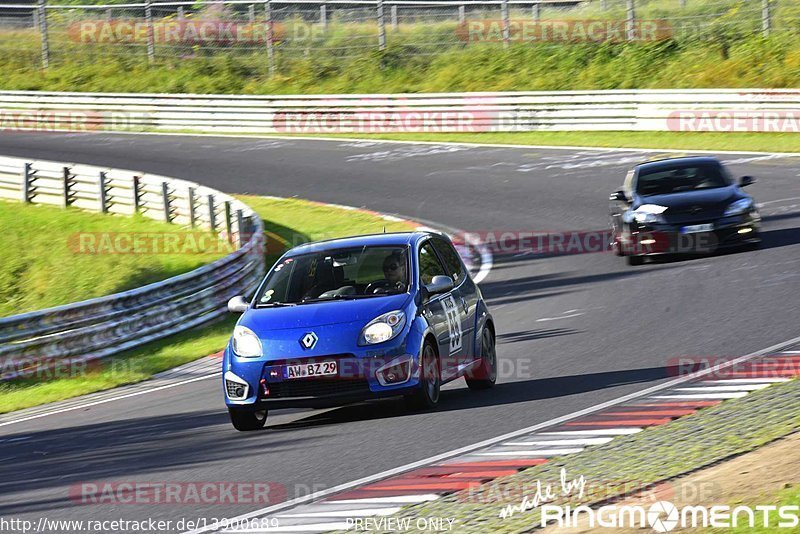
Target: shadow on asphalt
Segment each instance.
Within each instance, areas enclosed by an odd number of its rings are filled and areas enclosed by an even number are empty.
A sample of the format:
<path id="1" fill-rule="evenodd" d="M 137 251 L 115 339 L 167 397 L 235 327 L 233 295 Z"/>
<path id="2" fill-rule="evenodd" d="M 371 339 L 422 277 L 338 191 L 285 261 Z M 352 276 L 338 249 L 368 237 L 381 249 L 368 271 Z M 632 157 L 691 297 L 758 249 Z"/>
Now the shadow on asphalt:
<path id="1" fill-rule="evenodd" d="M 491 390 L 476 392 L 464 388 L 443 391 L 436 412 L 460 411 L 475 408 L 522 403 L 530 401 L 568 396 L 630 384 L 654 382 L 678 375 L 682 370 L 675 366 L 658 367 L 576 375 L 527 380 L 498 384 Z M 338 424 L 359 421 L 407 416 L 412 414 L 401 399 L 386 399 L 347 406 L 285 424 L 268 426 L 270 431 L 286 431 L 309 427 Z"/>

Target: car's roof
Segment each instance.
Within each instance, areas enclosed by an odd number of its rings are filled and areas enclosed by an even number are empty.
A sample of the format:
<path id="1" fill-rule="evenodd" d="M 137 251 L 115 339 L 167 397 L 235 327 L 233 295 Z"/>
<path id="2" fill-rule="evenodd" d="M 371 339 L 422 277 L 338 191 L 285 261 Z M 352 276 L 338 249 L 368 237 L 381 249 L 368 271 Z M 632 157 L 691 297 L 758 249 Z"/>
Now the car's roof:
<path id="1" fill-rule="evenodd" d="M 636 166 L 637 171 L 646 170 L 650 171 L 663 169 L 678 168 L 691 165 L 710 164 L 718 164 L 722 163 L 716 157 L 710 156 L 690 156 L 686 157 L 674 157 L 661 159 L 642 163 Z"/>
<path id="2" fill-rule="evenodd" d="M 408 246 L 429 235 L 439 235 L 434 232 L 422 231 L 412 231 L 408 232 L 400 232 L 373 234 L 348 237 L 308 243 L 293 248 L 288 255 L 295 255 L 323 250 L 367 246 Z"/>

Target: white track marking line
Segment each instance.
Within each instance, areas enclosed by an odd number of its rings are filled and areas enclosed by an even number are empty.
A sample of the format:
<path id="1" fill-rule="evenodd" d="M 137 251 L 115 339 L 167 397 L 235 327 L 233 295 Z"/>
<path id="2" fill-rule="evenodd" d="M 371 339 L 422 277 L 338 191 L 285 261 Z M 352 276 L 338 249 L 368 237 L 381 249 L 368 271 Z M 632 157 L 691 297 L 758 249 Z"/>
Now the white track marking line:
<path id="1" fill-rule="evenodd" d="M 781 354 L 789 354 L 800 355 L 800 351 L 797 351 L 794 350 L 790 351 L 783 351 L 779 353 Z"/>
<path id="2" fill-rule="evenodd" d="M 91 407 L 115 401 L 176 387 L 211 378 L 218 378 L 219 374 L 215 373 L 214 374 L 197 377 L 174 383 L 129 393 L 118 396 L 102 399 L 83 404 L 76 405 L 54 410 L 49 412 L 40 413 L 18 419 L 13 420 L 0 423 L 0 427 L 32 420 L 47 416 Z"/>
<path id="3" fill-rule="evenodd" d="M 436 500 L 441 497 L 437 494 L 420 494 L 418 495 L 404 495 L 392 497 L 381 497 L 358 499 L 345 499 L 341 500 L 325 501 L 324 504 L 387 504 L 391 503 L 414 504 Z"/>
<path id="4" fill-rule="evenodd" d="M 715 392 L 738 391 L 752 391 L 762 389 L 769 387 L 770 384 L 755 384 L 747 385 L 741 384 L 743 385 L 729 385 L 705 386 L 682 388 L 676 388 L 675 391 L 698 392 Z"/>
<path id="5" fill-rule="evenodd" d="M 536 322 L 542 322 L 559 320 L 564 319 L 572 318 L 584 315 L 584 313 L 580 312 L 582 313 L 574 313 L 572 314 L 555 317 L 548 317 L 537 319 Z"/>
<path id="6" fill-rule="evenodd" d="M 319 500 L 325 497 L 374 482 L 421 467 L 450 460 L 462 455 L 523 436 L 532 434 L 539 430 L 569 421 L 638 399 L 647 398 L 657 399 L 662 398 L 675 398 L 676 396 L 657 397 L 652 394 L 673 388 L 678 385 L 693 381 L 766 354 L 775 352 L 787 346 L 792 346 L 800 342 L 800 336 L 788 340 L 694 373 L 690 374 L 641 390 L 562 416 L 457 449 L 342 484 L 288 501 L 231 518 L 233 522 L 266 515 L 274 512 L 288 509 L 298 505 Z M 724 394 L 712 394 L 696 396 L 677 396 L 677 398 L 709 398 L 713 395 L 716 397 L 733 398 L 746 395 L 746 392 Z M 633 433 L 642 429 L 605 429 L 593 435 L 613 435 L 612 431 L 626 431 Z M 197 534 L 213 530 L 213 526 L 188 531 L 186 534 Z"/>
<path id="7" fill-rule="evenodd" d="M 602 438 L 569 439 L 561 440 L 550 440 L 536 441 L 514 442 L 503 443 L 504 446 L 557 446 L 561 445 L 565 446 L 574 445 L 597 445 L 607 443 L 613 440 L 613 437 L 606 437 Z"/>
<path id="8" fill-rule="evenodd" d="M 642 428 L 616 428 L 606 429 L 588 430 L 566 431 L 544 432 L 538 433 L 534 436 L 559 436 L 563 435 L 576 436 L 591 436 L 604 435 L 608 436 L 631 435 L 642 431 Z"/>
<path id="9" fill-rule="evenodd" d="M 749 392 L 737 392 L 735 393 L 719 393 L 697 394 L 668 395 L 664 396 L 654 396 L 653 399 L 731 399 L 745 397 Z"/>
<path id="10" fill-rule="evenodd" d="M 400 510 L 402 506 L 381 508 L 363 509 L 354 508 L 347 510 L 324 511 L 320 512 L 315 511 L 306 513 L 288 514 L 282 514 L 273 516 L 279 518 L 315 518 L 338 517 L 377 516 L 385 516 L 394 514 Z"/>
<path id="11" fill-rule="evenodd" d="M 583 451 L 583 448 L 566 448 L 564 449 L 550 449 L 528 450 L 496 451 L 494 451 L 475 453 L 476 456 L 507 456 L 511 457 L 528 456 L 552 456 L 572 454 L 578 453 Z"/>
<path id="12" fill-rule="evenodd" d="M 740 379 L 725 379 L 706 381 L 702 382 L 702 384 L 718 384 L 722 385 L 727 384 L 760 384 L 765 383 L 769 384 L 783 382 L 787 382 L 791 380 L 790 378 L 742 378 Z"/>

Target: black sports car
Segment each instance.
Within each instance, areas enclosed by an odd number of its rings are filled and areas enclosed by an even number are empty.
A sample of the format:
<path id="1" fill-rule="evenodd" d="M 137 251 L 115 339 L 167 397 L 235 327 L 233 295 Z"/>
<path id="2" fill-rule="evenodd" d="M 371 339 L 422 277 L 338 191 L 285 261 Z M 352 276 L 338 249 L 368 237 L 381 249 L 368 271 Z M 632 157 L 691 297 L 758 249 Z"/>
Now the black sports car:
<path id="1" fill-rule="evenodd" d="M 646 256 L 671 253 L 710 253 L 722 247 L 747 245 L 756 246 L 760 243 L 760 217 L 753 198 L 740 189 L 755 182 L 752 177 L 744 176 L 736 183 L 719 160 L 713 157 L 683 157 L 659 160 L 638 165 L 627 174 L 623 188 L 609 195 L 613 241 L 612 245 L 619 256 L 627 256 L 630 265 L 640 265 Z"/>

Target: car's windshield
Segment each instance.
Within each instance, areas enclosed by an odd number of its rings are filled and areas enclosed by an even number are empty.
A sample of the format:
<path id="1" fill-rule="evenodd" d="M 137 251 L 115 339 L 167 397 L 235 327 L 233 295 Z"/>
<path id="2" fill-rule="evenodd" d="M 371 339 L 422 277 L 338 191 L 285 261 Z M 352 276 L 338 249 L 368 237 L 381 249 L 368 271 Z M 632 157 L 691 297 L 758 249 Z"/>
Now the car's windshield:
<path id="1" fill-rule="evenodd" d="M 406 246 L 366 246 L 361 247 L 321 250 L 282 259 L 274 268 L 256 298 L 256 306 L 261 307 L 298 304 L 328 300 L 365 298 L 383 295 L 403 293 L 408 290 L 408 255 Z"/>
<path id="2" fill-rule="evenodd" d="M 713 163 L 704 163 L 685 166 L 678 166 L 667 169 L 659 168 L 651 170 L 643 169 L 639 172 L 636 188 L 637 195 L 645 196 L 669 194 L 697 190 L 730 186 L 731 182 L 725 170 L 721 165 Z"/>

